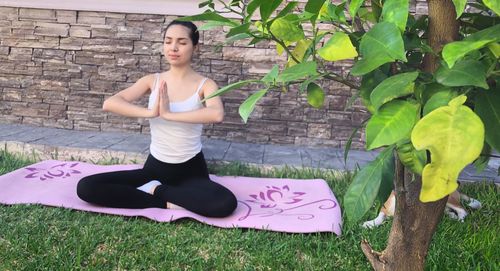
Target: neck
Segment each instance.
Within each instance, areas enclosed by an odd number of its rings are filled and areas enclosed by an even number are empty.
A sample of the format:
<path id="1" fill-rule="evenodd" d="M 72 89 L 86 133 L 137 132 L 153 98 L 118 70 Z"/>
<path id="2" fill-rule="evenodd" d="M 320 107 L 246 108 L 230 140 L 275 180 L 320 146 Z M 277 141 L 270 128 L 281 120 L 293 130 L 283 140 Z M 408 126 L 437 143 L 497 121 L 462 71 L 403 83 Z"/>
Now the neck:
<path id="1" fill-rule="evenodd" d="M 176 66 L 171 65 L 170 70 L 169 68 L 169 73 L 173 76 L 177 78 L 184 78 L 188 75 L 193 71 L 190 65 Z"/>

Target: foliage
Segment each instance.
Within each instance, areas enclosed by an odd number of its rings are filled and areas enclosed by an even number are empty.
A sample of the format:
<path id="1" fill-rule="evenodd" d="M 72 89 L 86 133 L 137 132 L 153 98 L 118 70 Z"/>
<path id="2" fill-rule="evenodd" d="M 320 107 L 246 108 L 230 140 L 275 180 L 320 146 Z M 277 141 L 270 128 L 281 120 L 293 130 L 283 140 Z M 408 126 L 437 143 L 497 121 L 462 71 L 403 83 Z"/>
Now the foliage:
<path id="1" fill-rule="evenodd" d="M 392 184 L 383 179 L 394 172 L 388 161 L 394 149 L 402 163 L 416 174 L 421 174 L 423 185 L 420 199 L 425 202 L 434 201 L 445 197 L 456 188 L 458 174 L 469 163 L 477 159 L 478 168 L 484 167 L 492 150 L 500 151 L 500 74 L 498 58 L 500 54 L 500 27 L 497 23 L 500 8 L 497 1 L 486 0 L 469 3 L 464 0 L 453 0 L 460 25 L 460 40 L 446 44 L 441 51 L 433 51 L 428 44 L 428 19 L 426 15 L 415 16 L 409 12 L 409 0 L 343 0 L 338 3 L 322 0 L 309 0 L 303 8 L 298 2 L 271 1 L 263 0 L 219 2 L 223 5 L 222 10 L 217 10 L 213 0 L 208 0 L 199 5 L 208 8 L 204 13 L 182 19 L 206 21 L 205 30 L 222 24 L 229 29 L 227 36 L 229 41 L 247 39 L 250 45 L 266 40 L 275 42 L 278 54 L 287 52 L 288 62 L 283 68 L 276 66 L 260 80 L 242 82 L 263 84 L 263 88 L 248 98 L 240 107 L 240 114 L 246 122 L 256 104 L 272 89 L 282 89 L 288 85 L 300 83 L 300 88 L 311 105 L 316 107 L 322 105 L 324 95 L 319 83 L 326 79 L 340 82 L 358 90 L 358 95 L 372 115 L 366 123 L 366 145 L 368 149 L 385 148 L 376 159 L 359 172 L 345 196 L 345 208 L 348 218 L 355 221 L 367 211 L 380 191 L 387 191 Z M 334 73 L 324 64 L 353 58 L 354 64 L 349 76 Z M 437 57 L 439 67 L 432 73 L 424 69 L 424 58 L 426 54 Z M 224 88 L 215 95 L 243 86 L 241 82 Z M 236 14 L 239 19 L 228 19 L 219 15 L 227 12 Z M 361 76 L 361 85 L 351 80 L 353 76 Z M 332 26 L 327 30 L 320 30 L 319 24 Z M 474 8 L 474 14 L 465 10 L 468 5 Z M 426 151 L 430 152 L 430 160 L 427 159 Z"/>

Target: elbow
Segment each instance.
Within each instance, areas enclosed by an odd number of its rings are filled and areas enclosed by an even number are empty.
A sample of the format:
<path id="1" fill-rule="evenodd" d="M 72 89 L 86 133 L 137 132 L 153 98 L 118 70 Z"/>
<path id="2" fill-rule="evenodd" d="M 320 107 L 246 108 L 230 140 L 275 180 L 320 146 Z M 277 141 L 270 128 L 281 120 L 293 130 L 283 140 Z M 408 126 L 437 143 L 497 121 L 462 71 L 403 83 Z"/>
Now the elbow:
<path id="1" fill-rule="evenodd" d="M 108 112 L 110 111 L 110 98 L 108 98 L 103 102 L 102 109 L 103 111 Z"/>
<path id="2" fill-rule="evenodd" d="M 214 120 L 214 123 L 219 123 L 223 122 L 224 118 L 224 113 L 225 112 L 221 111 L 217 113 Z"/>

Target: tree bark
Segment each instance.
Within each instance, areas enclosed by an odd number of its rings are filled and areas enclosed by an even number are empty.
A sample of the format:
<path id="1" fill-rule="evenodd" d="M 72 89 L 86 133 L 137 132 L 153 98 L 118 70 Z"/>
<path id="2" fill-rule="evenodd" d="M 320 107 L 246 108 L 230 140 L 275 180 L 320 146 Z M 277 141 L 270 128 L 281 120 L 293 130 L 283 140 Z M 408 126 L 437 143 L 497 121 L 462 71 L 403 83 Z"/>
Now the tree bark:
<path id="1" fill-rule="evenodd" d="M 396 155 L 394 186 L 396 195 L 396 208 L 392 226 L 386 249 L 381 252 L 374 251 L 366 240 L 362 241 L 361 248 L 375 270 L 424 270 L 426 257 L 432 237 L 442 217 L 446 205 L 447 197 L 435 202 L 423 203 L 419 200 L 421 185 L 421 178 L 405 169 Z M 458 25 L 454 6 L 451 0 L 428 0 L 429 24 L 429 44 L 435 53 L 439 53 L 445 44 L 458 38 Z M 433 54 L 427 54 L 424 59 L 424 70 L 432 74 L 439 65 L 438 59 Z"/>

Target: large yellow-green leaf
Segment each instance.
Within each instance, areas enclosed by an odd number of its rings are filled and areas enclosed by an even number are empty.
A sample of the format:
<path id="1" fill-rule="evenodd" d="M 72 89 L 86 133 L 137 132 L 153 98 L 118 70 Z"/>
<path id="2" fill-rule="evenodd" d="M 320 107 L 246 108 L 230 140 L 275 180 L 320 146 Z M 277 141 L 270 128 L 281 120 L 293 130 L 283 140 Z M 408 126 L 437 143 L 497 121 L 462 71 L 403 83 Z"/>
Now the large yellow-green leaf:
<path id="1" fill-rule="evenodd" d="M 393 144 L 405 138 L 409 138 L 411 130 L 412 130 L 418 118 L 419 106 L 420 105 L 401 100 L 394 100 L 384 105 L 373 115 L 371 117 L 366 126 L 366 141 L 367 149 L 372 149 Z"/>
<path id="2" fill-rule="evenodd" d="M 379 192 L 380 187 L 382 183 L 389 184 L 393 182 L 394 168 L 393 147 L 388 147 L 379 154 L 376 159 L 365 166 L 358 172 L 357 172 L 344 197 L 344 207 L 347 218 L 352 222 L 355 222 L 363 217 L 364 214 L 372 207 L 373 203 Z M 383 189 L 385 190 L 389 190 L 389 194 L 391 189 Z"/>
<path id="3" fill-rule="evenodd" d="M 304 33 L 300 26 L 298 20 L 298 16 L 294 14 L 290 14 L 286 16 L 278 18 L 274 20 L 270 27 L 270 32 L 274 35 L 279 39 L 285 41 L 298 41 L 304 38 Z"/>
<path id="4" fill-rule="evenodd" d="M 329 61 L 333 61 L 349 59 L 353 58 L 358 56 L 357 52 L 350 39 L 348 35 L 342 32 L 336 32 L 324 46 L 318 50 L 318 54 L 324 59 Z"/>
<path id="5" fill-rule="evenodd" d="M 400 30 L 404 32 L 406 25 L 408 17 L 409 7 L 409 0 L 386 0 L 383 5 L 382 14 L 382 20 L 387 22 L 391 22 L 397 25 Z"/>
<path id="6" fill-rule="evenodd" d="M 385 103 L 394 99 L 400 97 L 407 95 L 413 92 L 414 87 L 414 83 L 413 83 L 418 76 L 419 72 L 409 72 L 395 75 L 388 78 L 383 81 L 378 85 L 373 90 L 370 96 L 371 103 L 376 110 Z"/>
<path id="7" fill-rule="evenodd" d="M 411 141 L 417 150 L 429 150 L 431 154 L 431 162 L 424 167 L 422 174 L 422 188 L 419 199 L 423 202 L 430 202 L 438 200 L 448 195 L 458 188 L 457 179 L 462 169 L 478 157 L 483 147 L 484 137 L 484 127 L 482 122 L 478 116 L 469 108 L 463 105 L 468 97 L 461 95 L 450 101 L 448 106 L 441 107 L 431 112 L 420 120 L 415 126 L 411 135 Z"/>
<path id="8" fill-rule="evenodd" d="M 486 6 L 492 10 L 499 16 L 500 16 L 500 1 L 496 0 L 483 0 L 483 2 Z"/>
<path id="9" fill-rule="evenodd" d="M 496 89 L 492 89 L 487 91 L 480 91 L 476 97 L 475 112 L 479 115 L 485 126 L 485 133 L 486 141 L 495 149 L 500 152 L 500 89 L 498 86 Z"/>
<path id="10" fill-rule="evenodd" d="M 486 69 L 483 64 L 479 61 L 475 60 L 463 59 L 455 64 L 451 69 L 444 65 L 437 70 L 435 74 L 437 82 L 443 85 L 448 86 L 477 86 L 483 88 L 488 89 L 488 86 L 486 82 Z"/>
<path id="11" fill-rule="evenodd" d="M 444 46 L 442 53 L 443 58 L 451 69 L 456 61 L 460 59 L 469 53 L 479 49 L 493 42 L 500 41 L 500 25 L 496 25 L 477 32 L 468 36 L 462 41 L 458 41 L 449 43 Z"/>
<path id="12" fill-rule="evenodd" d="M 388 22 L 381 22 L 372 27 L 361 39 L 359 50 L 362 57 L 362 59 L 356 62 L 352 68 L 351 73 L 356 76 L 362 75 L 367 73 L 386 63 L 398 60 L 407 61 L 405 53 L 403 40 L 399 29 L 394 23 Z"/>

